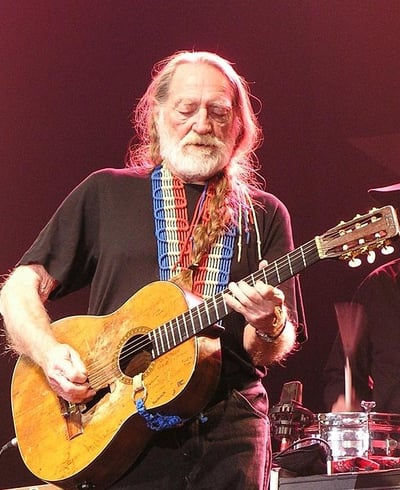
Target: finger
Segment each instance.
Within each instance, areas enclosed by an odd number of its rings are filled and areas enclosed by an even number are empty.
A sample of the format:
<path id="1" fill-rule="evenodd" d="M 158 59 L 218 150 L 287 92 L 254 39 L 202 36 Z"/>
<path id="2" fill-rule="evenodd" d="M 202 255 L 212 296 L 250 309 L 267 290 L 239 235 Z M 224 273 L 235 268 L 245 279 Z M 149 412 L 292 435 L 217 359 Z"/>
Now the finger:
<path id="1" fill-rule="evenodd" d="M 258 290 L 254 287 L 249 285 L 243 281 L 236 283 L 232 283 L 229 285 L 229 289 L 232 293 L 235 298 L 242 304 L 247 306 L 252 303 L 256 303 L 261 300 L 262 300 L 262 296 Z"/>
<path id="2" fill-rule="evenodd" d="M 257 281 L 254 287 L 262 298 L 262 300 L 268 300 L 275 304 L 280 306 L 284 303 L 285 297 L 284 292 L 280 289 L 264 283 L 261 281 Z"/>
<path id="3" fill-rule="evenodd" d="M 261 281 L 257 281 L 254 286 L 255 289 L 259 295 L 263 299 L 273 299 L 275 293 L 274 292 L 275 288 Z"/>
<path id="4" fill-rule="evenodd" d="M 274 287 L 272 291 L 273 295 L 273 299 L 275 300 L 275 303 L 277 299 L 278 301 L 277 303 L 281 305 L 283 304 L 285 300 L 285 296 L 284 292 L 280 289 L 276 287 Z"/>
<path id="5" fill-rule="evenodd" d="M 84 402 L 90 399 L 95 395 L 95 391 L 91 388 L 88 383 L 75 383 L 69 380 L 66 376 L 61 373 L 57 373 L 54 377 L 48 378 L 50 386 L 57 394 L 69 402 L 78 403 Z"/>
<path id="6" fill-rule="evenodd" d="M 268 261 L 264 259 L 260 261 L 258 269 L 259 269 L 259 270 L 264 268 L 267 267 L 268 263 Z"/>
<path id="7" fill-rule="evenodd" d="M 224 293 L 224 299 L 227 305 L 233 310 L 243 315 L 245 315 L 246 307 L 232 294 L 228 294 Z"/>
<path id="8" fill-rule="evenodd" d="M 83 383 L 87 381 L 88 375 L 87 370 L 79 354 L 75 350 L 71 349 L 70 352 L 70 365 L 72 369 L 71 376 L 71 380 L 77 383 Z"/>

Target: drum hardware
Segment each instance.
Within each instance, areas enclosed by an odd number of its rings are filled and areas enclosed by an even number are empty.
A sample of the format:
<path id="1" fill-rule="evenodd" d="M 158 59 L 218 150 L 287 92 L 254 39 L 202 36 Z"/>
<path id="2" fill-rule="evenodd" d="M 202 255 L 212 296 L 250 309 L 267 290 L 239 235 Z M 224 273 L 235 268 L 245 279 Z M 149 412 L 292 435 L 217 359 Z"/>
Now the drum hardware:
<path id="1" fill-rule="evenodd" d="M 368 444 L 368 450 L 367 455 L 369 456 L 373 455 L 373 441 L 371 436 L 370 425 L 370 416 L 371 412 L 376 406 L 376 402 L 374 401 L 370 401 L 362 400 L 360 404 L 364 411 L 367 415 L 367 428 L 369 437 Z"/>
<path id="2" fill-rule="evenodd" d="M 372 410 L 372 409 L 376 407 L 376 402 L 374 401 L 368 401 L 362 400 L 360 404 L 362 408 L 363 408 L 365 413 L 369 414 Z"/>

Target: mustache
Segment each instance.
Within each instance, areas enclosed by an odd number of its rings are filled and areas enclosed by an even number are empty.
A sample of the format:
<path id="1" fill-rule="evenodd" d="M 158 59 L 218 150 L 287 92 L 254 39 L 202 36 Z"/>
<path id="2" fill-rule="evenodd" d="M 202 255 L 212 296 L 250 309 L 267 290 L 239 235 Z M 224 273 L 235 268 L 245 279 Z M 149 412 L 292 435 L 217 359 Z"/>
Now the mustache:
<path id="1" fill-rule="evenodd" d="M 182 147 L 186 145 L 198 145 L 213 146 L 219 148 L 223 148 L 225 147 L 224 143 L 219 140 L 219 139 L 212 135 L 200 135 L 193 133 L 188 133 L 180 142 L 180 146 Z"/>

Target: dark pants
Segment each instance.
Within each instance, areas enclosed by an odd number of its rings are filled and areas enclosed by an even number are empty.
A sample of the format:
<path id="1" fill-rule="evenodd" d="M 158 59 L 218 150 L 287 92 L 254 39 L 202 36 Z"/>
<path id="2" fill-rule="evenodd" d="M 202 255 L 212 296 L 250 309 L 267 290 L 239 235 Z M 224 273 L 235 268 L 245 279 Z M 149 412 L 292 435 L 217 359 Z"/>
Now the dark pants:
<path id="1" fill-rule="evenodd" d="M 220 401 L 205 411 L 204 416 L 207 420 L 197 418 L 187 423 L 181 429 L 168 429 L 156 435 L 151 445 L 134 465 L 133 469 L 111 488 L 118 490 L 136 489 L 141 490 L 221 490 L 225 489 L 236 490 L 266 490 L 268 486 L 271 458 L 270 430 L 268 416 L 268 400 L 263 385 L 259 381 L 246 390 L 239 391 L 233 390 L 227 399 Z"/>

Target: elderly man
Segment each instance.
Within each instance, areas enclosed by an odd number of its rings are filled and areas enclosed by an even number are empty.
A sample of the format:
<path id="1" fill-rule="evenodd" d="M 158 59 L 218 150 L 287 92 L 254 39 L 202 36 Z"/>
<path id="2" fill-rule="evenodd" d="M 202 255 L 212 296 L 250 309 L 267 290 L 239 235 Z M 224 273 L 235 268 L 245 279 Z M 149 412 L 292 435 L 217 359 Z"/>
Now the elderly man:
<path id="1" fill-rule="evenodd" d="M 11 347 L 40 366 L 50 387 L 68 407 L 89 403 L 82 415 L 83 431 L 72 440 L 89 437 L 84 425 L 87 418 L 100 416 L 95 404 L 109 405 L 108 420 L 113 418 L 111 399 L 115 394 L 115 383 L 109 383 L 107 395 L 97 401 L 99 384 L 91 373 L 93 352 L 101 342 L 108 346 L 103 334 L 87 356 L 55 335 L 44 306 L 45 300 L 58 298 L 87 285 L 91 286 L 88 314 L 99 316 L 112 314 L 147 284 L 159 280 L 180 285 L 218 310 L 222 299 L 223 313 L 210 321 L 223 320 L 208 336 L 219 336 L 218 349 L 205 359 L 217 359 L 218 373 L 216 380 L 202 376 L 202 383 L 209 384 L 209 393 L 188 416 L 185 409 L 197 397 L 187 398 L 181 414 L 177 403 L 156 412 L 151 410 L 150 380 L 157 358 L 143 372 L 135 366 L 122 375 L 131 374 L 136 392 L 144 394 L 139 405 L 129 398 L 134 419 L 143 416 L 154 435 L 137 458 L 125 441 L 116 462 L 110 458 L 111 472 L 107 468 L 107 458 L 101 459 L 102 464 L 97 473 L 71 478 L 75 485 L 135 489 L 267 489 L 271 462 L 267 396 L 261 380 L 266 374 L 268 365 L 283 360 L 296 346 L 297 305 L 295 279 L 288 279 L 279 289 L 257 279 L 242 281 L 245 277 L 293 249 L 290 219 L 287 209 L 276 197 L 261 190 L 257 183 L 255 151 L 261 139 L 261 131 L 252 108 L 247 84 L 223 58 L 209 52 L 179 52 L 158 64 L 148 89 L 136 107 L 134 121 L 136 136 L 129 148 L 126 169 L 104 169 L 89 176 L 64 201 L 6 281 L 2 289 L 1 309 Z M 179 343 L 178 334 L 171 332 L 161 341 L 146 331 L 142 335 L 151 343 L 150 354 L 154 358 L 171 343 Z M 143 305 L 156 313 L 168 304 L 170 287 L 148 306 L 146 298 Z M 165 362 L 157 382 L 164 383 L 167 391 L 176 368 Z M 167 430 L 155 431 L 154 418 Z M 176 316 L 173 298 L 168 319 Z M 199 350 L 206 335 L 197 337 Z M 184 323 L 186 337 L 191 314 Z M 119 337 L 117 324 L 111 337 Z M 82 331 L 82 345 L 89 342 Z"/>

